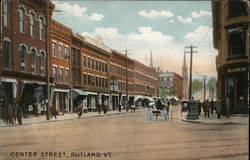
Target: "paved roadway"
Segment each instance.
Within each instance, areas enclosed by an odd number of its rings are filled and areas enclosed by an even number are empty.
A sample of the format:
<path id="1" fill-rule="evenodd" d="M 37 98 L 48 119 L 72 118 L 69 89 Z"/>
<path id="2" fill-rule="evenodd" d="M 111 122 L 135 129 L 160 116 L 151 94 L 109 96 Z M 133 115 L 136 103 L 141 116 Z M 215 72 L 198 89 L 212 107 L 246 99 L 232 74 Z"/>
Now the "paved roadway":
<path id="1" fill-rule="evenodd" d="M 248 159 L 248 125 L 241 125 L 237 124 L 227 125 L 211 125 L 191 123 L 180 121 L 180 115 L 178 107 L 173 109 L 173 116 L 172 120 L 165 121 L 159 120 L 147 121 L 143 110 L 133 113 L 118 115 L 69 120 L 49 123 L 44 123 L 10 127 L 6 127 L 0 128 L 0 160 L 13 160 L 28 159 L 33 160 L 54 159 L 68 159 L 72 160 L 76 159 L 85 160 L 175 160 L 209 160 L 213 159 L 220 160 L 244 160 Z"/>

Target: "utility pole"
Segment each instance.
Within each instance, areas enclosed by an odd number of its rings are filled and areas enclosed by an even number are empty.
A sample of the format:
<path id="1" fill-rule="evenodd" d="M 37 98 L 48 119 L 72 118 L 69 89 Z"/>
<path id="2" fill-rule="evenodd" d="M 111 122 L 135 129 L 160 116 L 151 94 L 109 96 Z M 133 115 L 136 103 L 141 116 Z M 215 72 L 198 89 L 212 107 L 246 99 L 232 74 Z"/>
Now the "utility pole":
<path id="1" fill-rule="evenodd" d="M 204 76 L 204 103 L 206 100 L 206 76 Z"/>
<path id="2" fill-rule="evenodd" d="M 192 65 L 193 53 L 198 53 L 198 51 L 193 51 L 194 48 L 199 48 L 196 46 L 192 46 L 192 45 L 189 47 L 184 47 L 186 48 L 190 48 L 190 52 L 186 52 L 185 50 L 185 53 L 190 53 L 190 74 L 189 89 L 189 100 L 191 100 L 192 94 Z"/>
<path id="3" fill-rule="evenodd" d="M 2 14 L 3 10 L 3 6 L 2 8 L 3 4 L 3 1 L 1 1 L 0 4 L 1 11 L 0 16 L 0 30 L 1 34 L 0 41 L 0 83 L 1 85 L 2 70 L 2 66 L 3 60 L 2 62 L 3 47 L 3 16 Z"/>
<path id="4" fill-rule="evenodd" d="M 50 25 L 51 27 L 50 22 L 49 18 L 50 20 L 49 7 L 50 2 L 51 1 L 47 0 L 46 7 L 46 17 L 47 23 L 46 28 L 47 26 L 46 31 L 46 40 L 47 44 L 46 44 L 47 60 L 47 67 L 46 65 L 47 69 L 47 110 L 46 119 L 49 120 L 50 120 L 50 108 L 51 102 L 50 97 L 51 99 L 50 94 L 51 96 L 50 91 L 50 53 L 49 55 L 50 51 Z"/>
<path id="5" fill-rule="evenodd" d="M 127 113 L 128 111 L 128 66 L 127 53 L 128 55 L 127 50 L 125 50 L 126 64 L 126 104 L 125 102 L 126 108 Z"/>
<path id="6" fill-rule="evenodd" d="M 159 89 L 160 75 L 160 67 L 157 67 L 158 77 L 157 90 L 157 97 L 159 97 Z"/>

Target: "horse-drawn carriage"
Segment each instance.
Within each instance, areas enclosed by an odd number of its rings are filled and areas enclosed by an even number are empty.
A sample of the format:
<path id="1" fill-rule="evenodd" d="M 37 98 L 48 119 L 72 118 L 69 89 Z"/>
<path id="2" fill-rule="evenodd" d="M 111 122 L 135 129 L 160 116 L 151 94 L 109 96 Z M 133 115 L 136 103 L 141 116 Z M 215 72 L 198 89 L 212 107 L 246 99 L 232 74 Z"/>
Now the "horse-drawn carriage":
<path id="1" fill-rule="evenodd" d="M 152 120 L 155 115 L 157 121 L 158 117 L 158 116 L 162 116 L 162 119 L 165 120 L 167 119 L 167 109 L 165 104 L 164 104 L 159 100 L 155 102 L 154 103 L 153 105 L 152 103 L 148 110 L 147 116 L 149 120 Z"/>

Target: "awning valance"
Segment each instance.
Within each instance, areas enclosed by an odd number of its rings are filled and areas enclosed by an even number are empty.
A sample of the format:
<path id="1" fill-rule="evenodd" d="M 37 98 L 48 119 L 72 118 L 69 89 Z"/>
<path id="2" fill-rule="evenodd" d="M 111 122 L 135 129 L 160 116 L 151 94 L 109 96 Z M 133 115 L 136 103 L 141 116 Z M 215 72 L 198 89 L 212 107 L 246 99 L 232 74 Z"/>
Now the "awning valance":
<path id="1" fill-rule="evenodd" d="M 88 94 L 82 90 L 80 89 L 73 89 L 71 90 L 75 92 L 79 95 L 87 96 Z"/>
<path id="2" fill-rule="evenodd" d="M 69 91 L 69 89 L 65 89 L 55 88 L 54 91 L 57 92 L 64 92 L 68 93 Z"/>

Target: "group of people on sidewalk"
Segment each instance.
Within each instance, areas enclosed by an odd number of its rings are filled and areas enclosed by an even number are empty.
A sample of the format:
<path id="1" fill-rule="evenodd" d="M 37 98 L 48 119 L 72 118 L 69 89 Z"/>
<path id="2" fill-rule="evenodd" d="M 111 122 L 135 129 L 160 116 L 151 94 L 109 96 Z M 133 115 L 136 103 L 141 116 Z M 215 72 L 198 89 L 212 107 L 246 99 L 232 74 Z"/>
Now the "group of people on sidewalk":
<path id="1" fill-rule="evenodd" d="M 221 119 L 221 113 L 223 105 L 221 104 L 223 103 L 219 98 L 217 101 L 213 101 L 213 98 L 210 102 L 208 99 L 202 103 L 198 100 L 198 113 L 199 117 L 202 111 L 202 108 L 205 114 L 205 118 L 209 118 L 210 113 L 211 111 L 211 114 L 215 113 L 217 114 L 217 118 Z M 228 119 L 230 115 L 230 103 L 229 98 L 227 98 L 225 103 L 226 109 L 226 115 Z"/>
<path id="2" fill-rule="evenodd" d="M 6 125 L 11 124 L 13 125 L 19 123 L 17 124 L 22 125 L 22 120 L 23 114 L 22 110 L 18 104 L 17 104 L 15 100 L 13 104 L 9 103 L 6 102 L 8 101 L 3 101 L 3 103 L 1 108 L 2 112 L 1 110 L 3 121 L 4 122 L 6 122 Z"/>

